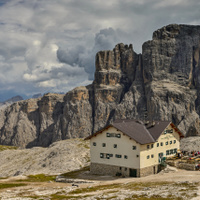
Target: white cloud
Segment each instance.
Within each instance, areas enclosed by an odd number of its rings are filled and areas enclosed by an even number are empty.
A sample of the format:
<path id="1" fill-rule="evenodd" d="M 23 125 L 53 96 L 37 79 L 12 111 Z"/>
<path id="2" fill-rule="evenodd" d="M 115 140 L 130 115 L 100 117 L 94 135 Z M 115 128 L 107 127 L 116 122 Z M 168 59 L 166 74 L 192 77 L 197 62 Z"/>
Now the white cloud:
<path id="1" fill-rule="evenodd" d="M 192 23 L 196 24 L 200 23 L 199 0 L 171 0 L 167 1 L 153 0 L 142 0 L 138 1 L 134 0 L 97 0 L 93 1 L 89 0 L 47 0 L 33 0 L 29 1 L 15 0 L 1 0 L 0 4 L 0 74 L 1 96 L 9 90 L 29 95 L 47 90 L 52 91 L 61 91 L 66 92 L 74 87 L 84 84 L 91 83 L 95 69 L 95 55 L 97 51 L 101 50 L 114 48 L 115 44 L 122 42 L 127 44 L 132 43 L 135 50 L 139 53 L 143 42 L 150 39 L 154 30 L 170 23 Z"/>

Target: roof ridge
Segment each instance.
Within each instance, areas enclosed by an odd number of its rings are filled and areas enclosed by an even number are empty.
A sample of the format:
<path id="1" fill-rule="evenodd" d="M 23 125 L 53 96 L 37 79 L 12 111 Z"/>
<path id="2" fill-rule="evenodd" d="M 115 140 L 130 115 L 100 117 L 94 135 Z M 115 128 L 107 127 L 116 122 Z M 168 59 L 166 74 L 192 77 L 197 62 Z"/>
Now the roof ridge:
<path id="1" fill-rule="evenodd" d="M 149 131 L 145 125 L 143 125 L 144 128 L 151 138 L 151 140 L 152 138 L 155 143 L 156 141 Z"/>

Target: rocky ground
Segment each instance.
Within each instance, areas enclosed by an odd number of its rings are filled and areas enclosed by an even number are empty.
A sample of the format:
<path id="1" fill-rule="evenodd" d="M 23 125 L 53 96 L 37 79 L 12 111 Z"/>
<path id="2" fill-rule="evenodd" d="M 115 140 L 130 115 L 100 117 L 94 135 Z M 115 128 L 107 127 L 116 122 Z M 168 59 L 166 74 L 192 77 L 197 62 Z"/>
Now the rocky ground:
<path id="1" fill-rule="evenodd" d="M 188 171 L 174 168 L 169 166 L 158 174 L 140 178 L 118 178 L 106 176 L 95 176 L 90 174 L 89 169 L 89 146 L 88 142 L 81 139 L 71 139 L 54 143 L 48 148 L 37 147 L 30 149 L 17 149 L 13 147 L 0 146 L 0 200 L 26 200 L 41 199 L 45 200 L 72 199 L 98 200 L 101 199 L 115 199 L 120 200 L 125 199 L 150 200 L 148 199 L 167 200 L 200 200 L 200 171 Z M 181 145 L 181 149 L 192 148 L 198 150 L 200 137 L 193 137 L 182 140 Z M 54 180 L 63 181 L 63 178 L 65 182 L 57 182 Z"/>
<path id="2" fill-rule="evenodd" d="M 26 200 L 41 199 L 45 200 L 70 199 L 83 199 L 87 200 L 112 199 L 122 200 L 123 199 L 151 200 L 155 199 L 160 200 L 196 200 L 200 199 L 200 171 L 193 171 L 177 170 L 173 168 L 168 168 L 158 174 L 140 178 L 116 178 L 105 176 L 91 176 L 88 171 L 80 171 L 77 177 L 73 177 L 76 182 L 76 178 L 82 178 L 84 183 L 75 183 L 75 187 L 72 183 L 62 183 L 51 181 L 36 179 L 35 181 L 30 178 L 32 177 L 19 176 L 0 180 L 0 200 Z M 70 172 L 66 177 L 72 178 Z"/>
<path id="3" fill-rule="evenodd" d="M 183 138 L 181 141 L 181 145 L 180 149 L 184 151 L 200 151 L 200 137 L 196 136 L 191 137 Z"/>
<path id="4" fill-rule="evenodd" d="M 78 169 L 85 166 L 89 164 L 90 159 L 89 150 L 89 145 L 88 141 L 84 141 L 83 139 L 72 139 L 68 140 L 65 140 L 53 143 L 52 145 L 47 148 L 36 147 L 29 149 L 10 149 L 10 147 L 0 146 L 0 177 L 4 177 L 21 175 L 40 174 L 58 174 Z"/>

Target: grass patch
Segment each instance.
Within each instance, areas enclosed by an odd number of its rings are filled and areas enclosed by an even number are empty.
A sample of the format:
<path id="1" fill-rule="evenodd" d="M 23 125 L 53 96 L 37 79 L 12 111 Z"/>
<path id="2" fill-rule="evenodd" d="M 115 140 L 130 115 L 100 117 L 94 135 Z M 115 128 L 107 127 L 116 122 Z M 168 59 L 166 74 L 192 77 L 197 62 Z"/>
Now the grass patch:
<path id="1" fill-rule="evenodd" d="M 20 183 L 0 183 L 0 189 L 11 188 L 16 187 L 25 186 L 28 184 Z"/>
<path id="2" fill-rule="evenodd" d="M 63 199 L 61 200 L 68 199 L 81 199 L 85 197 L 90 197 L 90 195 L 86 195 L 76 196 L 65 195 L 57 194 L 53 194 L 50 196 L 51 200 L 58 200 Z"/>
<path id="3" fill-rule="evenodd" d="M 171 184 L 173 183 L 165 182 L 148 182 L 144 183 L 130 183 L 122 185 L 122 188 L 125 189 L 139 190 L 143 190 L 145 188 L 154 188 L 160 186 L 166 186 Z"/>
<path id="4" fill-rule="evenodd" d="M 159 195 L 154 195 L 150 196 L 150 197 L 144 194 L 145 195 L 139 195 L 135 194 L 130 198 L 125 198 L 125 200 L 183 200 L 183 198 L 179 197 L 163 197 Z"/>
<path id="5" fill-rule="evenodd" d="M 68 193 L 71 194 L 77 194 L 84 193 L 88 193 L 96 191 L 107 190 L 112 189 L 121 188 L 121 184 L 113 184 L 109 185 L 104 185 L 96 186 L 88 188 L 77 189 L 70 192 Z"/>
<path id="6" fill-rule="evenodd" d="M 68 172 L 61 175 L 62 176 L 68 178 L 73 178 L 71 179 L 78 178 L 80 174 L 84 172 L 89 171 L 90 167 L 89 169 L 89 166 L 85 167 L 84 167 L 78 170 Z"/>
<path id="7" fill-rule="evenodd" d="M 86 149 L 90 149 L 90 145 L 89 142 L 82 139 L 79 140 L 80 142 L 77 146 L 81 148 L 82 147 Z"/>
<path id="8" fill-rule="evenodd" d="M 27 179 L 23 180 L 17 180 L 20 182 L 42 182 L 55 181 L 56 177 L 57 176 L 50 176 L 43 174 L 39 174 L 37 175 L 31 175 L 27 176 Z"/>
<path id="9" fill-rule="evenodd" d="M 0 145 L 0 151 L 9 150 L 15 150 L 19 148 L 15 146 L 14 146 Z"/>
<path id="10" fill-rule="evenodd" d="M 7 179 L 9 177 L 0 177 L 0 180 Z"/>

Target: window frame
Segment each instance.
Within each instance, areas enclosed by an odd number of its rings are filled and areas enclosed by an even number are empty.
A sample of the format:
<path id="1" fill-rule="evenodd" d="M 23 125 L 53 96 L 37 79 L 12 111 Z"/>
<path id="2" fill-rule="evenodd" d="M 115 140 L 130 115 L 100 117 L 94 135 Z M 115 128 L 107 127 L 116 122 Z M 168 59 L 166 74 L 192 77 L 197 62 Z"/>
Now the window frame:
<path id="1" fill-rule="evenodd" d="M 104 153 L 100 153 L 100 158 L 104 158 Z"/>
<path id="2" fill-rule="evenodd" d="M 176 144 L 176 140 L 174 140 L 174 144 Z"/>
<path id="3" fill-rule="evenodd" d="M 137 148 L 137 146 L 133 145 L 132 148 L 132 150 L 136 150 Z"/>

